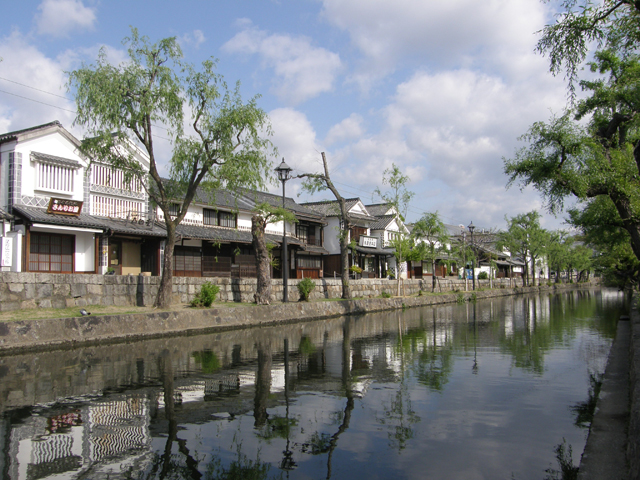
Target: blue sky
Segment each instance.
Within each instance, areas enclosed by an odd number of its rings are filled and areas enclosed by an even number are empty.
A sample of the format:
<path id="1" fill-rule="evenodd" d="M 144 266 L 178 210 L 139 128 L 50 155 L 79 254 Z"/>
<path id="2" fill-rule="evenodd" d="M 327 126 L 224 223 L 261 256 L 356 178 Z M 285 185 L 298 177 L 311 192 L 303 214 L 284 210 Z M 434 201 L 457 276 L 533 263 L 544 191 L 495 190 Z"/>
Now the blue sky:
<path id="1" fill-rule="evenodd" d="M 58 120 L 81 138 L 83 131 L 72 128 L 74 101 L 66 91 L 66 72 L 95 60 L 99 49 L 105 46 L 113 63 L 126 59 L 121 41 L 133 26 L 152 40 L 177 36 L 187 60 L 197 63 L 211 56 L 219 58 L 219 71 L 231 85 L 239 79 L 245 99 L 260 93 L 259 105 L 269 114 L 274 132 L 272 139 L 280 154 L 298 173 L 320 171 L 322 150 L 327 154 L 333 179 L 346 197 L 360 196 L 366 204 L 380 200 L 372 194 L 381 184 L 383 172 L 394 163 L 410 178 L 409 189 L 415 193 L 407 218 L 414 221 L 425 211 L 438 211 L 446 223 L 503 228 L 504 217 L 544 208 L 536 191 L 504 188 L 503 157 L 510 157 L 521 144 L 517 139 L 534 121 L 547 120 L 552 112 L 560 112 L 567 101 L 564 79 L 550 76 L 547 60 L 534 52 L 539 30 L 553 19 L 552 5 L 535 0 L 304 0 L 166 1 L 24 0 L 3 5 L 4 27 L 0 45 L 0 133 Z M 546 228 L 560 228 L 563 219 L 545 215 L 543 223 Z M 287 193 L 299 193 L 300 181 L 288 182 Z M 169 144 L 159 144 L 161 158 L 170 159 Z M 331 197 L 329 192 L 299 199 L 319 200 Z"/>

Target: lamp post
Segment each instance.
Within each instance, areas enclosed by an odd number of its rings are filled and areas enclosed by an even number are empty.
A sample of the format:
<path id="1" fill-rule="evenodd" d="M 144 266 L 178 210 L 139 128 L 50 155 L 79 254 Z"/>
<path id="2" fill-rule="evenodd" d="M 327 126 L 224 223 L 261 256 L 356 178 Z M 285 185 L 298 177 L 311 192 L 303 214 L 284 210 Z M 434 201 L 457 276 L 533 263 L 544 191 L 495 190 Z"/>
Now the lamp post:
<path id="1" fill-rule="evenodd" d="M 472 287 L 474 291 L 475 289 L 475 254 L 472 258 Z M 472 250 L 474 245 L 473 240 L 473 233 L 475 229 L 475 227 L 472 222 L 471 222 L 467 228 L 469 229 L 471 236 L 471 244 Z"/>
<path id="2" fill-rule="evenodd" d="M 460 228 L 461 226 L 461 231 L 463 238 L 463 275 L 465 283 L 465 292 L 468 291 L 468 280 L 466 270 L 466 231 L 463 225 L 461 223 Z"/>
<path id="3" fill-rule="evenodd" d="M 286 222 L 283 217 L 283 231 L 282 254 L 282 266 L 283 288 L 283 302 L 288 303 L 288 280 L 289 272 L 287 250 Z M 281 164 L 274 170 L 277 172 L 278 177 L 282 183 L 282 202 L 283 210 L 285 207 L 285 183 L 291 178 L 290 174 L 292 170 L 285 162 L 283 157 Z"/>

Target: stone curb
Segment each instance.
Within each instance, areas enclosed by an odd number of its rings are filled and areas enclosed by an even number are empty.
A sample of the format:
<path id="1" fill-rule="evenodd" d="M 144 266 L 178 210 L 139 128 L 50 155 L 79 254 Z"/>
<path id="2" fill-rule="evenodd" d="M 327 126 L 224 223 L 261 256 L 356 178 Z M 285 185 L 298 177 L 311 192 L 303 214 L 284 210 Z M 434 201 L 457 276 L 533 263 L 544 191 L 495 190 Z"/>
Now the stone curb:
<path id="1" fill-rule="evenodd" d="M 629 357 L 630 365 L 630 413 L 628 431 L 627 458 L 629 462 L 629 480 L 640 480 L 640 313 L 638 309 L 640 304 L 640 298 L 636 295 L 632 303 L 631 312 L 630 353 Z"/>
<path id="2" fill-rule="evenodd" d="M 110 343 L 165 336 L 198 334 L 217 330 L 271 325 L 281 323 L 289 323 L 348 315 L 359 315 L 371 312 L 450 303 L 456 303 L 460 297 L 468 302 L 475 294 L 477 299 L 505 296 L 523 293 L 551 292 L 559 289 L 584 288 L 584 284 L 526 287 L 411 297 L 356 299 L 347 301 L 303 302 L 262 306 L 232 307 L 217 306 L 209 309 L 189 309 L 185 311 L 169 311 L 141 314 L 95 316 L 0 322 L 0 355 L 74 347 L 84 345 Z"/>

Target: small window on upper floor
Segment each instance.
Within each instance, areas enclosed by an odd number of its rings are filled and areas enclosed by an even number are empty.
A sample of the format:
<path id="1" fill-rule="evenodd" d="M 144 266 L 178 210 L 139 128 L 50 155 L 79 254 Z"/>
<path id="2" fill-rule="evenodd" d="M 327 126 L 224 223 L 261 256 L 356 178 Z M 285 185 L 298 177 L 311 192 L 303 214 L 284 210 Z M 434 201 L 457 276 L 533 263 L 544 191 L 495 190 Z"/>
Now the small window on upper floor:
<path id="1" fill-rule="evenodd" d="M 219 212 L 219 226 L 224 227 L 232 228 L 236 228 L 237 224 L 237 217 L 235 213 L 229 212 Z"/>
<path id="2" fill-rule="evenodd" d="M 217 226 L 218 224 L 218 212 L 215 210 L 207 209 L 203 209 L 203 223 L 204 225 L 213 226 Z"/>
<path id="3" fill-rule="evenodd" d="M 170 204 L 169 207 L 169 212 L 170 216 L 178 216 L 180 209 L 180 205 L 178 204 Z"/>

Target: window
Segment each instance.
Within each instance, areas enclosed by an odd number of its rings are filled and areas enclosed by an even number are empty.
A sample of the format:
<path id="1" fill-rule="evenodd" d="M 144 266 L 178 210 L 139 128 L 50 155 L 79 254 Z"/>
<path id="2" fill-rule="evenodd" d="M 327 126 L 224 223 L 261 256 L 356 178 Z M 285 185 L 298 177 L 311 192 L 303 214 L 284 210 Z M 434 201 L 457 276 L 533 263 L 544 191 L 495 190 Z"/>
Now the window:
<path id="1" fill-rule="evenodd" d="M 234 213 L 228 212 L 219 212 L 219 226 L 223 227 L 236 228 L 236 216 Z"/>
<path id="2" fill-rule="evenodd" d="M 297 230 L 297 236 L 303 243 L 307 244 L 308 242 L 308 231 L 309 227 L 306 225 L 296 224 Z"/>
<path id="3" fill-rule="evenodd" d="M 74 236 L 68 235 L 46 234 L 33 232 L 30 236 L 29 263 L 29 271 L 39 272 L 73 273 Z"/>
<path id="4" fill-rule="evenodd" d="M 179 213 L 180 207 L 180 205 L 178 204 L 170 204 L 168 210 L 169 208 L 169 215 L 172 216 L 177 217 Z"/>
<path id="5" fill-rule="evenodd" d="M 203 212 L 203 223 L 204 225 L 213 226 L 217 226 L 218 224 L 217 211 L 209 209 L 204 209 Z"/>
<path id="6" fill-rule="evenodd" d="M 297 267 L 299 268 L 322 269 L 322 258 L 318 256 L 297 256 Z"/>
<path id="7" fill-rule="evenodd" d="M 74 179 L 75 169 L 67 166 L 42 163 L 37 163 L 37 188 L 40 189 L 69 193 L 73 193 L 74 189 Z"/>

